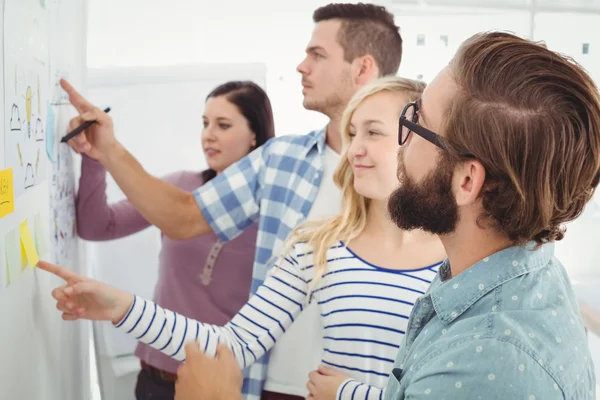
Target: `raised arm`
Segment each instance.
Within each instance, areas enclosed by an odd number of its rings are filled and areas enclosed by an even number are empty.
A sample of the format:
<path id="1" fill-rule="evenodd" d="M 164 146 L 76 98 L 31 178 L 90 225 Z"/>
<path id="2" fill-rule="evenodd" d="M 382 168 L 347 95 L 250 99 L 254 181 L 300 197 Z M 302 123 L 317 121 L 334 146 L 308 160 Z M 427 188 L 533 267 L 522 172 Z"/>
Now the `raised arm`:
<path id="1" fill-rule="evenodd" d="M 69 130 L 73 129 L 85 121 L 96 121 L 87 130 L 69 141 L 74 150 L 102 163 L 112 176 L 123 191 L 133 206 L 144 216 L 147 221 L 161 229 L 164 234 L 174 239 L 185 239 L 208 233 L 212 230 L 196 203 L 193 195 L 155 177 L 146 172 L 135 158 L 115 139 L 111 118 L 105 113 L 87 101 L 69 84 L 61 79 L 61 85 L 69 95 L 69 99 L 80 115 L 71 120 Z"/>
<path id="2" fill-rule="evenodd" d="M 102 164 L 84 155 L 82 161 L 78 192 L 76 199 L 77 224 L 78 234 L 82 239 L 97 241 L 110 240 L 124 237 L 140 231 L 151 225 L 129 201 L 125 200 L 109 205 L 107 201 L 106 188 L 106 171 Z M 165 179 L 171 183 L 176 184 L 173 180 L 176 174 Z"/>
<path id="3" fill-rule="evenodd" d="M 178 360 L 185 360 L 184 344 L 190 341 L 198 341 L 202 350 L 209 355 L 214 356 L 217 344 L 224 343 L 231 349 L 240 367 L 246 367 L 264 355 L 293 322 L 303 309 L 307 291 L 307 283 L 295 260 L 287 257 L 278 269 L 274 270 L 257 292 L 229 323 L 222 327 L 203 323 L 164 309 L 152 302 L 136 297 L 126 316 L 115 325 L 122 331 Z"/>
<path id="4" fill-rule="evenodd" d="M 107 152 L 106 157 L 99 160 L 113 177 L 132 205 L 151 223 L 159 228 L 167 236 L 176 240 L 187 239 L 212 232 L 211 228 L 197 205 L 193 195 L 147 173 L 136 159 L 123 147 L 117 142 L 112 150 Z"/>
<path id="5" fill-rule="evenodd" d="M 224 242 L 233 238 L 257 221 L 261 193 L 266 145 L 260 148 L 230 167 L 216 178 L 192 194 L 182 190 L 147 173 L 140 164 L 115 138 L 111 117 L 87 101 L 65 81 L 61 79 L 61 85 L 68 92 L 70 101 L 81 115 L 72 120 L 69 128 L 73 129 L 85 121 L 96 121 L 87 130 L 69 141 L 74 150 L 102 163 L 125 194 L 130 202 L 144 217 L 147 221 L 161 229 L 164 234 L 173 239 L 187 239 L 214 231 Z"/>

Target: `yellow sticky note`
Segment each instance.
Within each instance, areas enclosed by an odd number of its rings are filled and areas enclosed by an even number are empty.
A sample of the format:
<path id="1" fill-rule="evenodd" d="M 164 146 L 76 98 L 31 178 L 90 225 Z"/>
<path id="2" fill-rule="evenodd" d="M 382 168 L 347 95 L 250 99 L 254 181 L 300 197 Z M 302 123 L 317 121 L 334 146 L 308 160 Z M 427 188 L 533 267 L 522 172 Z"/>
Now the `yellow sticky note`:
<path id="1" fill-rule="evenodd" d="M 14 195 L 13 176 L 13 172 L 11 168 L 0 170 L 0 218 L 1 218 L 13 212 L 14 210 Z"/>
<path id="2" fill-rule="evenodd" d="M 20 224 L 20 239 L 23 250 L 25 253 L 28 262 L 31 268 L 35 267 L 39 261 L 39 257 L 33 242 L 33 239 L 29 228 L 27 218 Z"/>
<path id="3" fill-rule="evenodd" d="M 20 239 L 19 244 L 20 242 L 21 256 L 21 270 L 25 270 L 28 262 L 27 259 L 27 257 L 24 246 L 23 247 L 23 243 Z"/>

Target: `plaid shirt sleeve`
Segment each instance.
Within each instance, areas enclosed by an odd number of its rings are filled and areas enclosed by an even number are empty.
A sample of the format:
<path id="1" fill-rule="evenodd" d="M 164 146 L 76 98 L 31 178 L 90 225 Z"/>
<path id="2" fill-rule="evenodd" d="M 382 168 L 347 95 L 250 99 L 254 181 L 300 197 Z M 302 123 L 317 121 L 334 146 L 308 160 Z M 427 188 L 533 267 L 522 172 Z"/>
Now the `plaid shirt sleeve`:
<path id="1" fill-rule="evenodd" d="M 248 227 L 258 220 L 266 166 L 271 140 L 265 144 L 229 167 L 222 173 L 194 191 L 194 196 L 198 205 L 214 232 L 224 242 L 230 241 L 243 232 Z M 267 368 L 269 353 L 266 353 L 257 361 L 243 370 L 244 380 L 242 391 L 245 400 L 260 400 L 261 395 L 267 373 Z"/>
<path id="2" fill-rule="evenodd" d="M 195 199 L 205 218 L 222 242 L 226 242 L 233 239 L 258 220 L 259 214 L 259 205 L 262 193 L 265 166 L 270 142 L 262 146 L 229 167 L 222 173 L 193 192 Z"/>

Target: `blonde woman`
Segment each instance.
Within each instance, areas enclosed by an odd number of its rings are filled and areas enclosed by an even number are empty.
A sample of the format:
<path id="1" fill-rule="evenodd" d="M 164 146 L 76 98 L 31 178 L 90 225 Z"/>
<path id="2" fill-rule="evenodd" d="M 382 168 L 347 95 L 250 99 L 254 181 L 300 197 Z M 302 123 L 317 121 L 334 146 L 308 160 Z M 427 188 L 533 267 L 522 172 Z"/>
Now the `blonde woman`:
<path id="1" fill-rule="evenodd" d="M 397 186 L 398 119 L 405 104 L 419 98 L 425 84 L 407 79 L 388 77 L 376 81 L 360 90 L 350 102 L 341 122 L 345 152 L 334 178 L 343 191 L 342 214 L 325 221 L 301 224 L 289 237 L 285 250 L 263 285 L 233 319 L 223 327 L 205 324 L 164 309 L 151 302 L 96 281 L 88 280 L 59 267 L 41 263 L 40 267 L 65 278 L 69 284 L 52 292 L 65 319 L 110 320 L 121 330 L 178 360 L 185 359 L 184 343 L 195 339 L 206 354 L 214 355 L 218 343 L 225 343 L 230 347 L 240 366 L 245 367 L 264 355 L 293 323 L 308 301 L 317 302 L 321 310 L 325 346 L 322 357 L 322 366 L 309 377 L 309 399 L 378 399 L 382 397 L 397 350 L 403 338 L 413 304 L 426 290 L 445 254 L 439 238 L 420 231 L 402 231 L 388 218 L 387 199 Z"/>

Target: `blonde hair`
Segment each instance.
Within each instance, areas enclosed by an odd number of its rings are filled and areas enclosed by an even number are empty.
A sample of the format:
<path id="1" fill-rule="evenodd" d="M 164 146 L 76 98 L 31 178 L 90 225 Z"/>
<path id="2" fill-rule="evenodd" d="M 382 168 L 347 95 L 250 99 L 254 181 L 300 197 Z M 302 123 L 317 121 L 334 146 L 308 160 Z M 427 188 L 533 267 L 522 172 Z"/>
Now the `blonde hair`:
<path id="1" fill-rule="evenodd" d="M 305 241 L 312 249 L 315 274 L 309 288 L 307 299 L 309 299 L 314 288 L 325 272 L 327 265 L 327 250 L 337 242 L 342 241 L 346 246 L 363 231 L 366 224 L 367 209 L 369 200 L 356 192 L 353 185 L 353 170 L 348 161 L 347 154 L 350 142 L 349 128 L 352 115 L 361 103 L 369 97 L 384 91 L 405 94 L 412 101 L 419 98 L 425 87 L 425 83 L 409 79 L 392 76 L 388 76 L 374 81 L 358 90 L 349 102 L 342 116 L 341 127 L 343 146 L 342 158 L 334 174 L 334 182 L 342 190 L 342 207 L 339 215 L 320 221 L 306 221 L 296 227 L 290 234 L 286 240 L 283 255 L 289 254 L 295 245 Z"/>

